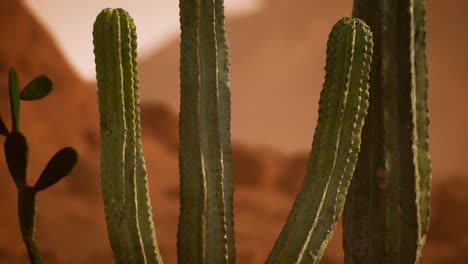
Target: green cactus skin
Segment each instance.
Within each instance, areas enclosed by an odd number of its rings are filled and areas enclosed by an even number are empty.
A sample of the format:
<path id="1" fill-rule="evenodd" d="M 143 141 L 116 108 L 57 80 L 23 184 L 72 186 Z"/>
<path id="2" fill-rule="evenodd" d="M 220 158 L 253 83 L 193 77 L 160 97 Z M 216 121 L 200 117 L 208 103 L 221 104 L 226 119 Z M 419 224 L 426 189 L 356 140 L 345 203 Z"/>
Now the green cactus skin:
<path id="1" fill-rule="evenodd" d="M 209 1 L 199 0 L 180 0 L 181 41 L 181 64 L 180 68 L 181 88 L 179 165 L 180 169 L 180 196 L 181 208 L 179 222 L 177 249 L 179 263 L 235 263 L 233 209 L 233 187 L 230 134 L 229 54 L 224 22 L 224 1 L 220 0 Z"/>
<path id="2" fill-rule="evenodd" d="M 353 172 L 360 146 L 360 139 L 361 131 L 368 106 L 368 81 L 373 45 L 371 32 L 364 22 L 358 19 L 344 18 L 336 24 L 330 34 L 327 49 L 326 74 L 319 105 L 319 116 L 309 159 L 307 172 L 303 184 L 285 225 L 266 263 L 318 263 L 332 234 L 343 208 L 347 191 Z"/>
<path id="3" fill-rule="evenodd" d="M 101 135 L 101 177 L 104 201 L 109 237 L 114 254 L 117 263 L 162 263 L 156 240 L 148 192 L 146 171 L 142 149 L 141 140 L 136 55 L 136 30 L 132 19 L 127 12 L 121 9 L 107 9 L 103 10 L 97 17 L 94 26 L 94 36 L 95 58 L 98 86 Z"/>
<path id="4" fill-rule="evenodd" d="M 9 93 L 11 114 L 12 126 L 11 130 L 14 132 L 19 130 L 19 126 L 20 110 L 19 112 L 20 104 L 20 94 L 19 81 L 17 73 L 15 68 L 11 68 L 9 71 Z"/>
<path id="5" fill-rule="evenodd" d="M 428 227 L 429 215 L 429 193 L 431 174 L 431 164 L 428 154 L 427 70 L 425 50 L 425 0 L 382 1 L 378 0 L 355 0 L 353 15 L 367 22 L 374 34 L 375 50 L 370 79 L 372 89 L 369 112 L 363 131 L 362 149 L 348 196 L 344 216 L 344 242 L 346 263 L 419 263 Z"/>

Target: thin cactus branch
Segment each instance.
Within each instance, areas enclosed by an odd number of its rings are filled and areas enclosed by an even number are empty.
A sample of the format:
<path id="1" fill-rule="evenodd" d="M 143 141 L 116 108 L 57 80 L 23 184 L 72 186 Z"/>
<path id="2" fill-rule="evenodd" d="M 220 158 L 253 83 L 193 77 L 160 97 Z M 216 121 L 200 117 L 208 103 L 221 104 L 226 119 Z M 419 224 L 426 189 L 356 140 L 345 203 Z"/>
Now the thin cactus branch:
<path id="1" fill-rule="evenodd" d="M 15 68 L 11 68 L 9 72 L 9 92 L 11 115 L 12 125 L 11 130 L 14 131 L 19 131 L 19 122 L 20 110 L 19 112 L 20 104 L 20 94 L 19 81 L 17 73 Z"/>

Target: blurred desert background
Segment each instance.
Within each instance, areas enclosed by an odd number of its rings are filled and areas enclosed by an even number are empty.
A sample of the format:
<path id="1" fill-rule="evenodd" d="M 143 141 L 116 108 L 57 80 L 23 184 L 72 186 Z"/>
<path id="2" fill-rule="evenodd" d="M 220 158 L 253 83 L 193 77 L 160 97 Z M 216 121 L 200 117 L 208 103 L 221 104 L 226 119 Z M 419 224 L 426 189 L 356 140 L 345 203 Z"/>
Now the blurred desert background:
<path id="1" fill-rule="evenodd" d="M 143 138 L 158 239 L 165 263 L 176 263 L 176 237 L 178 214 L 178 131 L 179 77 L 178 6 L 176 0 L 128 1 L 64 1 L 30 0 L 0 0 L 0 27 L 4 33 L 0 40 L 0 114 L 10 124 L 7 84 L 9 67 L 17 67 L 22 86 L 41 73 L 53 79 L 55 91 L 43 101 L 21 103 L 21 129 L 29 139 L 30 151 L 28 182 L 33 183 L 51 156 L 62 147 L 70 144 L 80 152 L 80 161 L 73 174 L 52 188 L 38 194 L 36 236 L 45 263 L 114 263 L 108 241 L 100 190 L 99 165 L 99 127 L 91 36 L 93 19 L 104 6 L 125 7 L 135 17 L 140 40 L 139 63 L 142 105 Z M 317 116 L 317 105 L 324 74 L 326 40 L 333 24 L 340 18 L 351 14 L 352 0 L 313 1 L 309 0 L 272 0 L 252 1 L 226 0 L 228 17 L 227 28 L 231 50 L 232 128 L 235 191 L 234 195 L 237 263 L 263 263 L 282 227 L 302 180 Z M 423 263 L 468 263 L 468 88 L 468 27 L 468 2 L 463 0 L 432 1 L 427 0 L 427 37 L 430 89 L 429 93 L 431 153 L 433 163 L 432 210 L 430 231 L 424 253 Z M 28 263 L 16 216 L 16 190 L 7 170 L 2 150 L 0 159 L 0 263 Z M 321 263 L 342 263 L 341 230 L 339 225 Z"/>

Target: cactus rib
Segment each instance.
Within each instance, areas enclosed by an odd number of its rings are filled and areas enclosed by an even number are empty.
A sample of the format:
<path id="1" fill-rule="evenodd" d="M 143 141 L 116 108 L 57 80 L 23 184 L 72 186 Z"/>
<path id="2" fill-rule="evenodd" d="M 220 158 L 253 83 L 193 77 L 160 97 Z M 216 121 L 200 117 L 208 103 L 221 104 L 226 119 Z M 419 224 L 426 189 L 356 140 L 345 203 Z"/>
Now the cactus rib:
<path id="1" fill-rule="evenodd" d="M 120 263 L 161 263 L 161 259 L 155 237 L 146 179 L 146 172 L 142 150 L 141 141 L 136 60 L 136 38 L 135 27 L 132 19 L 127 12 L 121 9 L 109 9 L 105 9 L 97 16 L 93 31 L 95 51 L 95 57 L 98 86 L 101 134 L 101 178 L 109 237 L 116 261 Z"/>
<path id="2" fill-rule="evenodd" d="M 427 76 L 427 67 L 425 53 L 425 20 L 424 0 L 411 0 L 397 1 L 355 0 L 353 15 L 366 21 L 374 33 L 376 48 L 371 77 L 372 91 L 369 112 L 363 131 L 363 144 L 356 171 L 349 194 L 349 201 L 346 205 L 344 220 L 344 232 L 346 263 L 419 263 L 428 227 L 429 207 L 429 194 L 431 167 L 428 152 Z"/>
<path id="3" fill-rule="evenodd" d="M 229 57 L 224 24 L 224 4 L 223 0 L 206 1 L 194 0 L 196 1 L 180 0 L 181 40 L 181 97 L 180 120 L 180 148 L 179 152 L 180 168 L 180 194 L 181 208 L 178 233 L 178 263 L 233 263 L 235 254 L 232 208 L 232 169 L 230 139 Z"/>
<path id="4" fill-rule="evenodd" d="M 319 116 L 309 159 L 307 172 L 303 184 L 285 225 L 266 263 L 318 263 L 321 257 L 343 208 L 346 193 L 353 172 L 360 146 L 360 135 L 368 105 L 368 80 L 372 51 L 372 35 L 368 27 L 361 21 L 357 19 L 344 18 L 335 25 L 330 34 L 327 49 L 326 76 L 320 98 L 319 109 Z"/>

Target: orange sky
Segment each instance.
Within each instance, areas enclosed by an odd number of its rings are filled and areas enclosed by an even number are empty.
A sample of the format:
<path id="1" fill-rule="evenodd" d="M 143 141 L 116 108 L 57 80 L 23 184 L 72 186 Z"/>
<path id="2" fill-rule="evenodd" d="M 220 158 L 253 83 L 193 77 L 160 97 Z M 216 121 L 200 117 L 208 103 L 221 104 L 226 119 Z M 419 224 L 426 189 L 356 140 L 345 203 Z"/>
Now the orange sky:
<path id="1" fill-rule="evenodd" d="M 68 59 L 75 67 L 80 75 L 84 78 L 92 80 L 95 75 L 92 47 L 92 27 L 95 17 L 103 8 L 110 7 L 121 7 L 129 11 L 135 21 L 137 27 L 139 47 L 139 53 L 143 55 L 147 52 L 159 47 L 163 43 L 178 30 L 178 1 L 174 0 L 90 0 L 72 1 L 54 0 L 25 0 L 27 5 L 51 31 L 58 41 L 65 55 Z M 259 2 L 252 0 L 225 0 L 227 13 L 229 15 L 240 15 L 250 12 L 255 12 L 260 6 Z"/>

